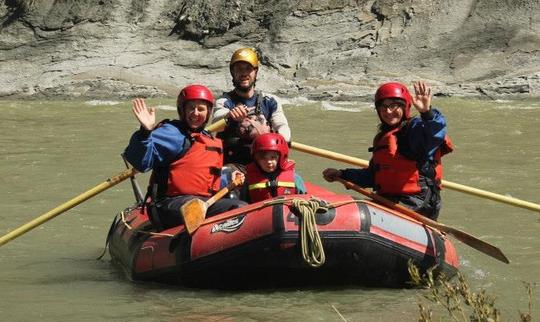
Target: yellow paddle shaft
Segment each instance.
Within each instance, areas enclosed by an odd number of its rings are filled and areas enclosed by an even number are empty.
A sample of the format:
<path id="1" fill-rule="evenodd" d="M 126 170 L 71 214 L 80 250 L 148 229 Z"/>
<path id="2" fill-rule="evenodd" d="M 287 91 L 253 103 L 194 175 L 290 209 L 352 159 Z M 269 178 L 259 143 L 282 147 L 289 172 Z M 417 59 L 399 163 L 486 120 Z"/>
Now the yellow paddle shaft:
<path id="1" fill-rule="evenodd" d="M 211 124 L 205 127 L 205 130 L 209 132 L 219 132 L 223 130 L 226 126 L 226 119 L 224 118 Z"/>
<path id="2" fill-rule="evenodd" d="M 21 226 L 1 237 L 0 238 L 0 246 L 1 246 L 34 228 L 44 223 L 70 209 L 119 183 L 136 174 L 136 170 L 132 168 L 124 171 L 106 180 L 106 181 L 83 193 L 65 203 Z"/>
<path id="3" fill-rule="evenodd" d="M 124 171 L 108 179 L 104 182 L 85 192 L 63 204 L 21 226 L 8 233 L 0 238 L 0 246 L 1 246 L 14 239 L 20 236 L 34 228 L 48 221 L 66 211 L 74 207 L 100 193 L 110 188 L 136 174 L 136 170 L 132 168 Z M 225 118 L 208 126 L 206 130 L 210 132 L 222 130 L 226 125 Z"/>
<path id="4" fill-rule="evenodd" d="M 538 212 L 540 212 L 540 205 L 515 198 L 506 196 L 491 192 L 444 180 L 442 180 L 443 187 L 453 190 L 492 200 L 519 207 Z M 362 167 L 368 167 L 369 162 L 365 160 L 334 152 L 327 150 L 314 147 L 296 142 L 292 142 L 290 147 L 296 150 L 310 154 L 350 164 Z"/>

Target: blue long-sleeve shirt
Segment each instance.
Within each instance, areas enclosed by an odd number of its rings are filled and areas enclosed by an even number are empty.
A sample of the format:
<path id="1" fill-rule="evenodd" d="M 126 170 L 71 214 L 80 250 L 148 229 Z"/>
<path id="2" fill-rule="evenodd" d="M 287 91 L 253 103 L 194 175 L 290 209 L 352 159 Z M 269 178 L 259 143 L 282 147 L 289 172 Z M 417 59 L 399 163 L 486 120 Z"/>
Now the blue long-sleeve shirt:
<path id="1" fill-rule="evenodd" d="M 405 141 L 408 154 L 415 156 L 415 160 L 427 160 L 432 161 L 437 150 L 443 142 L 447 131 L 446 124 L 446 120 L 443 114 L 438 110 L 434 108 L 429 111 L 421 114 L 421 117 L 415 117 L 411 119 L 408 125 Z M 341 170 L 342 172 L 341 178 L 363 187 L 374 187 L 374 170 L 370 163 L 369 168 L 361 169 L 350 168 Z"/>
<path id="2" fill-rule="evenodd" d="M 128 145 L 125 150 L 124 154 L 129 163 L 133 165 L 138 171 L 145 172 L 153 169 L 165 167 L 180 157 L 185 151 L 186 135 L 180 130 L 181 126 L 180 121 L 174 120 L 175 121 L 166 122 L 151 132 L 141 129 L 133 133 Z"/>

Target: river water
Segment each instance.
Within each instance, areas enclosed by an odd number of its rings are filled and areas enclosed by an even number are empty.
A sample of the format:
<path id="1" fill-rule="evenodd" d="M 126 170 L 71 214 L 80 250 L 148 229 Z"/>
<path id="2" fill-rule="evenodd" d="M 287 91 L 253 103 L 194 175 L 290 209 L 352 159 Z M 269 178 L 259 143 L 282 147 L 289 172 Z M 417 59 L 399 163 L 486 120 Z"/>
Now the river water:
<path id="1" fill-rule="evenodd" d="M 386 289 L 354 287 L 289 288 L 242 291 L 204 290 L 150 283 L 130 282 L 107 256 L 101 260 L 95 260 L 102 250 L 110 223 L 116 213 L 133 202 L 131 186 L 125 181 L 1 247 L 0 252 L 0 316 L 2 321 L 333 321 L 418 321 L 417 303 L 422 291 L 411 289 Z M 2 125 L 0 132 L 0 194 L 3 198 L 0 225 L 2 235 L 91 188 L 124 169 L 120 154 L 137 125 L 127 101 L 0 101 Z M 535 101 L 482 101 L 435 98 L 435 102 L 447 117 L 451 136 L 457 150 L 445 158 L 445 179 L 450 181 L 539 203 L 538 184 L 540 177 L 540 103 Z M 526 312 L 528 303 L 524 282 L 540 284 L 540 214 L 449 190 L 443 190 L 444 205 L 439 221 L 462 230 L 501 248 L 511 261 L 508 266 L 455 241 L 460 256 L 461 270 L 474 289 L 483 288 L 493 295 L 505 321 L 518 320 L 519 312 Z M 368 103 L 349 103 L 309 102 L 299 100 L 287 102 L 285 108 L 296 141 L 369 160 L 368 148 L 376 129 L 377 117 Z M 345 191 L 336 184 L 323 183 L 319 174 L 324 167 L 347 167 L 346 165 L 297 152 L 292 153 L 302 177 L 339 192 Z M 158 118 L 175 118 L 173 100 L 149 101 L 158 106 Z M 540 318 L 539 287 L 533 290 L 533 318 Z M 139 180 L 143 186 L 147 178 L 143 176 Z"/>

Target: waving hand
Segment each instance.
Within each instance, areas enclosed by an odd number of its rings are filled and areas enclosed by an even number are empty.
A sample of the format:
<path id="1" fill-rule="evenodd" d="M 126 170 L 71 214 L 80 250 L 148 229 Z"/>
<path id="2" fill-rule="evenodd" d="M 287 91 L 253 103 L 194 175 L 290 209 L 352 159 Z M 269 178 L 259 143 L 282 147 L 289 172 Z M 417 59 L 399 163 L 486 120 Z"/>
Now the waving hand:
<path id="1" fill-rule="evenodd" d="M 431 88 L 423 81 L 418 81 L 414 83 L 414 95 L 412 96 L 412 100 L 413 104 L 418 111 L 418 112 L 423 113 L 428 112 L 431 108 L 431 101 L 432 97 Z"/>
<path id="2" fill-rule="evenodd" d="M 141 98 L 137 98 L 132 101 L 133 104 L 132 109 L 133 113 L 140 123 L 142 127 L 151 132 L 155 127 L 156 115 L 155 107 L 147 108 L 145 101 Z"/>

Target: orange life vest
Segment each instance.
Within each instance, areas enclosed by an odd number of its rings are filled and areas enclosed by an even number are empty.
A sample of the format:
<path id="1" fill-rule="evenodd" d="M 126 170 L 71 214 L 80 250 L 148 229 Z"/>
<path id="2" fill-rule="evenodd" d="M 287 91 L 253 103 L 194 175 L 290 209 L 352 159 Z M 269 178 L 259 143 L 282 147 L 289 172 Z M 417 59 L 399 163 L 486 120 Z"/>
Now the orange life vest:
<path id="1" fill-rule="evenodd" d="M 185 155 L 177 160 L 170 164 L 168 177 L 166 195 L 170 197 L 175 196 L 184 195 L 210 196 L 219 190 L 221 181 L 221 168 L 223 164 L 222 147 L 222 141 L 202 133 L 192 133 L 191 138 L 192 142 L 191 146 Z"/>
<path id="2" fill-rule="evenodd" d="M 247 182 L 250 199 L 251 202 L 255 202 L 282 195 L 295 194 L 297 193 L 295 182 L 295 177 L 294 162 L 290 161 L 286 168 L 281 171 L 275 180 L 269 180 L 266 174 L 261 171 L 257 165 L 253 162 L 247 165 Z M 273 189 L 275 193 L 272 193 Z"/>
<path id="3" fill-rule="evenodd" d="M 403 194 L 415 194 L 421 192 L 420 179 L 421 174 L 419 170 L 417 160 L 410 159 L 399 153 L 398 146 L 398 141 L 396 135 L 400 128 L 398 128 L 387 132 L 375 138 L 373 149 L 372 165 L 375 170 L 374 174 L 375 190 L 380 194 L 396 195 Z M 443 170 L 441 161 L 441 157 L 445 154 L 450 153 L 453 149 L 453 145 L 449 137 L 446 135 L 442 144 L 435 152 L 433 163 L 435 175 L 433 179 L 435 180 L 435 184 L 440 188 Z"/>

